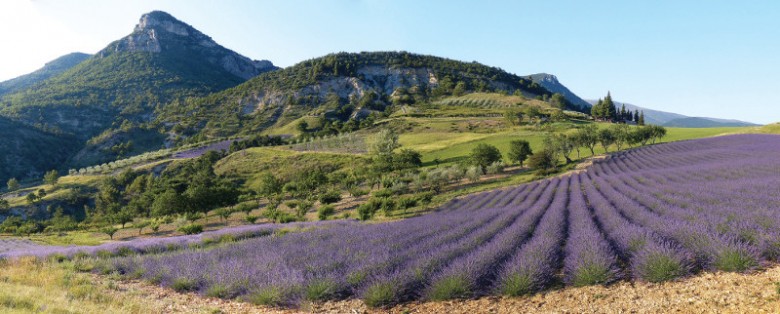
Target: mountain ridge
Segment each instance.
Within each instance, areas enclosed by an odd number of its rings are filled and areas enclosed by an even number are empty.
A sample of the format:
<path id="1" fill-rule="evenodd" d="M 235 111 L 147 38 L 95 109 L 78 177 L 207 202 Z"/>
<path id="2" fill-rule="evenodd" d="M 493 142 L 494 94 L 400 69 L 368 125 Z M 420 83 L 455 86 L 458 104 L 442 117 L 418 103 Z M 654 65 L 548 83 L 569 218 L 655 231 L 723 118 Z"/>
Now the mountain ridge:
<path id="1" fill-rule="evenodd" d="M 615 105 L 619 108 L 624 104 L 628 110 L 633 111 L 638 110 L 644 112 L 646 123 L 664 126 L 675 127 L 690 127 L 694 128 L 713 127 L 728 127 L 751 126 L 758 126 L 759 124 L 743 121 L 731 119 L 724 119 L 705 117 L 693 117 L 675 113 L 657 110 L 646 108 L 623 102 L 615 101 Z M 595 104 L 598 100 L 588 100 L 588 103 Z"/>
<path id="2" fill-rule="evenodd" d="M 1 82 L 0 83 L 0 96 L 28 88 L 35 84 L 36 84 L 63 73 L 68 70 L 91 57 L 91 55 L 85 53 L 75 52 L 74 53 L 66 54 L 48 62 L 41 68 L 35 71 Z"/>

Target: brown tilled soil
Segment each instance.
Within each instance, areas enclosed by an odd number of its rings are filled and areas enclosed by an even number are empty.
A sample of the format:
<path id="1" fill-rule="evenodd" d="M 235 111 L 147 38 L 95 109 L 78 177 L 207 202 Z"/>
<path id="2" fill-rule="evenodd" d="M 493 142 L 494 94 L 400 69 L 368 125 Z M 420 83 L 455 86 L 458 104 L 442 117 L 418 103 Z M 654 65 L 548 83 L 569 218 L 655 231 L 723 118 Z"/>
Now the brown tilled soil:
<path id="1" fill-rule="evenodd" d="M 300 309 L 277 309 L 253 305 L 246 303 L 199 297 L 193 294 L 183 294 L 137 281 L 126 282 L 126 288 L 143 293 L 156 302 L 170 302 L 167 313 L 194 313 L 219 309 L 224 313 L 412 313 L 445 313 L 449 314 L 470 313 L 780 313 L 780 266 L 776 265 L 765 270 L 748 274 L 722 273 L 705 273 L 677 281 L 658 284 L 622 282 L 605 287 L 597 286 L 559 289 L 524 297 L 486 297 L 478 299 L 437 302 L 417 302 L 400 305 L 386 309 L 370 309 L 358 300 L 352 300 L 302 305 Z"/>

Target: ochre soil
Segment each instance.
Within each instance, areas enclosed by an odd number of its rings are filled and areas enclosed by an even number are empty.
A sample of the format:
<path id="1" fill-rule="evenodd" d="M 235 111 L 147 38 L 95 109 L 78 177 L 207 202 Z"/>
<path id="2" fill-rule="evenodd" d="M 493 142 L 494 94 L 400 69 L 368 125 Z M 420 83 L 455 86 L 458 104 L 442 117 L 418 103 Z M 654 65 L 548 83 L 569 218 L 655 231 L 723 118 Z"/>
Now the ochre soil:
<path id="1" fill-rule="evenodd" d="M 557 289 L 522 297 L 485 297 L 476 299 L 435 302 L 413 302 L 382 309 L 370 309 L 358 299 L 311 304 L 307 303 L 296 309 L 269 308 L 231 300 L 224 300 L 201 297 L 194 294 L 183 294 L 167 289 L 136 281 L 125 282 L 125 288 L 141 292 L 158 302 L 170 302 L 167 313 L 199 313 L 206 309 L 219 309 L 224 313 L 445 313 L 449 314 L 466 313 L 780 313 L 780 266 L 776 265 L 767 269 L 747 274 L 727 273 L 704 273 L 674 281 L 657 284 L 624 281 L 607 286 L 595 286 Z"/>

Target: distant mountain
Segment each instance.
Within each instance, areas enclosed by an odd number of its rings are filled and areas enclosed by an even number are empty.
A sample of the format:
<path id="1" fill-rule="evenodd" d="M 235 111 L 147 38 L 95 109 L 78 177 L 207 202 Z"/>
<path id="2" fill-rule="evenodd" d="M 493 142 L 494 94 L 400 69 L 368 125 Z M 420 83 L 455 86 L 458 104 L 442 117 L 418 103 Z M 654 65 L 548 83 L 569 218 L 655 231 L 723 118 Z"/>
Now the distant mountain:
<path id="1" fill-rule="evenodd" d="M 548 90 L 553 93 L 559 93 L 563 95 L 570 103 L 581 108 L 588 108 L 592 105 L 569 90 L 567 87 L 560 83 L 555 75 L 544 73 L 536 74 L 530 75 L 527 77 Z"/>
<path id="2" fill-rule="evenodd" d="M 358 53 L 339 53 L 305 61 L 284 69 L 262 74 L 237 87 L 180 105 L 166 107 L 159 118 L 161 123 L 168 125 L 176 124 L 181 134 L 195 134 L 198 139 L 242 133 L 249 134 L 275 126 L 282 126 L 305 115 L 320 115 L 346 121 L 351 117 L 368 113 L 372 110 L 382 110 L 391 104 L 410 105 L 426 101 L 434 97 L 475 92 L 503 91 L 509 93 L 521 93 L 528 97 L 553 94 L 529 78 L 508 73 L 500 69 L 473 62 L 463 62 L 439 57 L 422 55 L 405 52 L 362 52 Z"/>
<path id="3" fill-rule="evenodd" d="M 72 158 L 69 166 L 82 166 L 89 163 L 110 161 L 119 156 L 121 152 L 140 152 L 161 147 L 167 134 L 160 134 L 158 125 L 152 123 L 160 109 L 172 103 L 183 102 L 187 99 L 200 97 L 238 85 L 259 74 L 279 69 L 269 61 L 252 60 L 222 46 L 191 26 L 164 12 L 156 11 L 143 15 L 131 34 L 112 43 L 95 55 L 77 63 L 80 55 L 71 56 L 52 65 L 58 71 L 48 71 L 51 77 L 45 78 L 35 73 L 16 80 L 33 83 L 0 97 L 0 116 L 37 129 L 46 134 L 78 139 L 76 146 L 69 143 L 77 151 L 84 149 L 83 153 L 66 155 Z M 0 147 L 11 145 L 8 138 L 0 138 Z M 134 134 L 143 134 L 143 140 L 134 139 Z M 34 82 L 29 77 L 41 78 Z"/>
<path id="4" fill-rule="evenodd" d="M 667 122 L 663 124 L 663 126 L 674 127 L 704 128 L 715 127 L 732 127 L 755 126 L 759 125 L 751 123 L 737 120 L 730 120 L 709 118 L 697 117 L 687 117 L 685 118 L 675 119 Z"/>
<path id="5" fill-rule="evenodd" d="M 0 83 L 0 96 L 8 93 L 12 93 L 26 88 L 55 76 L 61 74 L 89 58 L 91 55 L 77 52 L 62 56 L 45 64 L 42 68 L 31 73 L 12 79 Z"/>
<path id="6" fill-rule="evenodd" d="M 644 112 L 646 123 L 651 124 L 673 127 L 704 128 L 707 127 L 728 127 L 751 126 L 757 126 L 757 124 L 736 120 L 721 119 L 704 117 L 691 117 L 675 113 L 660 111 L 637 106 L 629 103 L 615 102 L 618 109 L 624 104 L 628 110 L 632 111 L 639 110 Z M 595 100 L 588 100 L 589 103 L 594 104 L 598 101 Z"/>

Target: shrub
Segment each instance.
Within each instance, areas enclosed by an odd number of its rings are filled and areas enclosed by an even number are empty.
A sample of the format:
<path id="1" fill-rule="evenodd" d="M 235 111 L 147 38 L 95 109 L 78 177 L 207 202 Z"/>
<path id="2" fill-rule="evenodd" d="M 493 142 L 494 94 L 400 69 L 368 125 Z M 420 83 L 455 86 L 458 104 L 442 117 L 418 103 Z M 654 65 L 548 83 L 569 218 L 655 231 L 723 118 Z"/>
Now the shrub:
<path id="1" fill-rule="evenodd" d="M 498 174 L 502 172 L 503 172 L 504 166 L 505 165 L 501 162 L 500 161 L 490 164 L 486 169 L 486 173 L 489 174 Z"/>
<path id="2" fill-rule="evenodd" d="M 390 197 L 393 195 L 393 191 L 387 188 L 383 189 L 381 189 L 374 192 L 373 195 L 374 197 L 379 198 L 385 198 Z"/>
<path id="3" fill-rule="evenodd" d="M 391 215 L 394 210 L 395 210 L 397 205 L 395 201 L 390 198 L 386 198 L 381 201 L 381 203 L 380 210 L 387 216 Z"/>
<path id="4" fill-rule="evenodd" d="M 203 231 L 203 226 L 198 224 L 188 224 L 190 225 L 186 225 L 179 228 L 178 231 L 186 235 L 190 235 L 202 233 Z"/>
<path id="5" fill-rule="evenodd" d="M 319 207 L 317 212 L 318 214 L 318 218 L 321 220 L 326 220 L 332 215 L 335 213 L 335 207 L 331 205 L 325 205 L 320 207 Z"/>
<path id="6" fill-rule="evenodd" d="M 261 217 L 257 216 L 249 215 L 244 218 L 245 221 L 251 224 L 253 224 Z"/>
<path id="7" fill-rule="evenodd" d="M 351 196 L 356 197 L 367 195 L 370 192 L 366 189 L 362 189 L 357 187 L 353 187 L 348 190 Z"/>
<path id="8" fill-rule="evenodd" d="M 425 205 L 429 204 L 432 200 L 435 195 L 434 193 L 429 191 L 430 192 L 425 192 L 416 194 L 416 197 L 419 202 Z"/>
<path id="9" fill-rule="evenodd" d="M 319 201 L 323 204 L 330 204 L 338 202 L 342 199 L 340 192 L 335 190 L 334 190 L 322 193 L 319 197 Z"/>
<path id="10" fill-rule="evenodd" d="M 417 199 L 413 197 L 405 197 L 398 200 L 398 208 L 404 210 L 411 208 L 417 205 Z"/>
<path id="11" fill-rule="evenodd" d="M 368 220 L 372 218 L 375 213 L 376 210 L 369 202 L 362 204 L 357 208 L 358 218 L 361 220 Z"/>
<path id="12" fill-rule="evenodd" d="M 467 170 L 465 176 L 472 182 L 477 182 L 480 178 L 482 174 L 482 171 L 480 167 L 476 166 L 470 166 Z"/>

